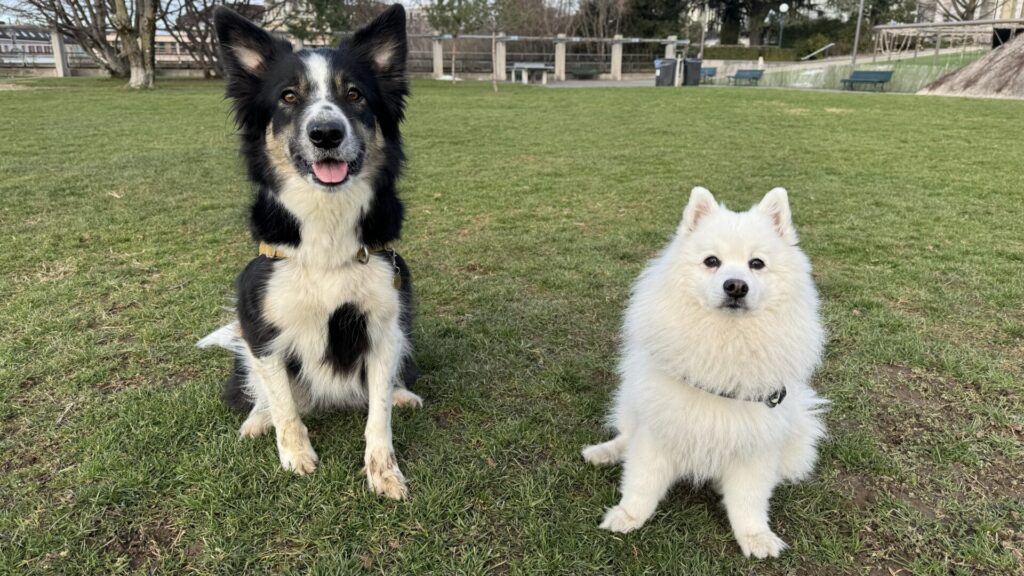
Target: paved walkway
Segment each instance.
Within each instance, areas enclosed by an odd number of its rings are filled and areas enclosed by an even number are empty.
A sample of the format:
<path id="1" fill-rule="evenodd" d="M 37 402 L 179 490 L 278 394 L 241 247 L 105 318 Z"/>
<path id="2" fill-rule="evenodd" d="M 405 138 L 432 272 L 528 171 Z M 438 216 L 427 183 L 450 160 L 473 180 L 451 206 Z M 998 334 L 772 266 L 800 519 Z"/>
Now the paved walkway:
<path id="1" fill-rule="evenodd" d="M 549 81 L 547 88 L 593 88 L 624 87 L 653 87 L 655 84 L 655 77 L 652 71 L 650 79 L 617 81 L 611 80 L 568 80 L 560 82 L 555 82 Z"/>

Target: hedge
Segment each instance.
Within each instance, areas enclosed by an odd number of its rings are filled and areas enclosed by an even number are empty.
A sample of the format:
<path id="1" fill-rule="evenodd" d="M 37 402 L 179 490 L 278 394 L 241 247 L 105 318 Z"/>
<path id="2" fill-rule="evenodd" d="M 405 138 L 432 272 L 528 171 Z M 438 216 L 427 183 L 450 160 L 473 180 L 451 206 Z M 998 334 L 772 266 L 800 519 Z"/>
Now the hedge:
<path id="1" fill-rule="evenodd" d="M 780 48 L 773 46 L 756 46 L 752 47 L 740 46 L 705 46 L 704 51 L 704 59 L 711 60 L 756 60 L 763 55 L 765 61 L 797 61 L 798 54 L 796 50 L 791 48 Z"/>

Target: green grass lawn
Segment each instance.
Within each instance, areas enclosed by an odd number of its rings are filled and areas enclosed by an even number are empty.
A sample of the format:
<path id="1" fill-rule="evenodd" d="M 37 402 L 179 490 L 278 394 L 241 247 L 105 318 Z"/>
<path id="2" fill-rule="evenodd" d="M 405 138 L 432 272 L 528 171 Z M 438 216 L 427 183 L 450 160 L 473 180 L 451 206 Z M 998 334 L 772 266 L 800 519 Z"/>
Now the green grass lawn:
<path id="1" fill-rule="evenodd" d="M 30 90 L 0 92 L 0 269 L 0 573 L 281 573 L 836 574 L 1021 574 L 1024 569 L 1024 391 L 1024 230 L 1024 142 L 1017 133 L 1024 102 L 746 89 L 620 89 L 550 90 L 534 87 L 416 83 L 405 131 L 410 160 L 402 191 L 410 210 L 400 250 L 413 268 L 420 303 L 415 338 L 425 408 L 395 413 L 394 442 L 413 497 L 402 504 L 371 496 L 361 478 L 363 413 L 333 413 L 307 421 L 323 464 L 310 478 L 281 471 L 272 439 L 238 440 L 239 419 L 219 403 L 219 388 L 231 365 L 227 354 L 194 349 L 193 342 L 225 321 L 234 276 L 255 252 L 244 221 L 248 196 L 226 103 L 218 83 L 164 82 L 152 93 L 130 93 L 111 80 L 25 81 Z M 779 489 L 772 503 L 772 526 L 793 548 L 777 561 L 743 560 L 711 491 L 680 484 L 644 529 L 623 537 L 596 529 L 604 509 L 617 501 L 618 469 L 592 469 L 578 457 L 582 445 L 607 437 L 600 425 L 612 391 L 620 315 L 633 278 L 673 232 L 690 189 L 702 183 L 733 208 L 747 208 L 775 185 L 788 187 L 802 244 L 814 263 L 830 340 L 815 385 L 832 403 L 818 471 L 811 482 Z"/>

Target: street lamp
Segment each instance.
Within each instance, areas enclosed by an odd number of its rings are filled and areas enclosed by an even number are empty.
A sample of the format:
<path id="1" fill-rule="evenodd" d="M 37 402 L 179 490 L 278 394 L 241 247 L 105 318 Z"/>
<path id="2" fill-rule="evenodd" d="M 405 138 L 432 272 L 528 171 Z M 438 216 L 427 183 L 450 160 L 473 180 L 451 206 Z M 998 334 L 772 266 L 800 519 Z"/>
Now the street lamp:
<path id="1" fill-rule="evenodd" d="M 789 9 L 789 4 L 783 3 L 779 6 L 780 18 L 779 46 L 781 49 L 782 47 L 783 33 L 784 29 L 784 25 L 785 17 Z"/>

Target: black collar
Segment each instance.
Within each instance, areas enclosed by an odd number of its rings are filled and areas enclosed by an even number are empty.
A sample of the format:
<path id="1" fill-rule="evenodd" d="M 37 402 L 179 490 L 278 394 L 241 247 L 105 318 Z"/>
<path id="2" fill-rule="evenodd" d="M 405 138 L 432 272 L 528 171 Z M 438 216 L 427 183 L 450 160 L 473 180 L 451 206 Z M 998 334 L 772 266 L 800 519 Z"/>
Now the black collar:
<path id="1" fill-rule="evenodd" d="M 690 379 L 686 379 L 687 384 L 700 391 L 727 399 L 761 403 L 765 404 L 769 408 L 773 408 L 782 403 L 787 394 L 787 390 L 785 386 L 775 390 L 766 395 L 761 395 L 750 397 L 739 397 L 733 393 L 726 393 L 709 390 Z"/>

